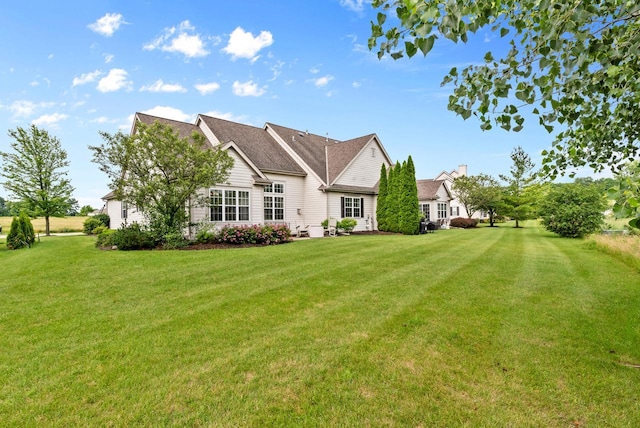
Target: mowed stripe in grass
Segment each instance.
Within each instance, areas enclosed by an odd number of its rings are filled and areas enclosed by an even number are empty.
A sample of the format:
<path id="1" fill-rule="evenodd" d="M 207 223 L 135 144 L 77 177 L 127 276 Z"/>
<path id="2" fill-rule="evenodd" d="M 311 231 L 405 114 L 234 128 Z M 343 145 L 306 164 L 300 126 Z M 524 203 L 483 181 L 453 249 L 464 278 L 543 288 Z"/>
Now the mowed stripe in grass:
<path id="1" fill-rule="evenodd" d="M 506 228 L 441 232 L 426 236 L 357 236 L 305 241 L 275 247 L 219 251 L 103 252 L 93 249 L 91 237 L 50 238 L 30 251 L 4 253 L 9 276 L 0 281 L 2 333 L 0 343 L 8 351 L 0 357 L 1 418 L 10 424 L 83 425 L 175 424 L 180 425 L 479 425 L 566 426 L 573 421 L 631 426 L 637 413 L 638 372 L 619 363 L 640 360 L 635 344 L 639 341 L 637 274 L 607 256 L 588 249 L 581 242 L 554 238 L 535 228 L 518 230 Z"/>

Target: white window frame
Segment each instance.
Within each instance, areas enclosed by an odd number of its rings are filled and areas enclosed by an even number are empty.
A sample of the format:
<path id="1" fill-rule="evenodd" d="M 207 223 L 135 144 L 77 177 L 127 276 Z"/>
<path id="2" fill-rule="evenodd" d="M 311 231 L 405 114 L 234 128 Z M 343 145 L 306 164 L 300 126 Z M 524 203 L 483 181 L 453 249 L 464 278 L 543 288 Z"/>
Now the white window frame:
<path id="1" fill-rule="evenodd" d="M 438 202 L 437 205 L 437 213 L 438 219 L 446 219 L 447 217 L 448 210 L 447 209 L 447 204 L 442 202 Z"/>
<path id="2" fill-rule="evenodd" d="M 427 221 L 430 221 L 430 204 L 428 203 L 423 203 L 425 204 L 420 204 L 420 211 Z"/>
<path id="3" fill-rule="evenodd" d="M 224 222 L 243 223 L 250 222 L 250 211 L 251 197 L 250 190 L 239 188 L 211 188 L 209 192 L 209 213 L 210 221 L 215 222 Z M 214 204 L 214 196 L 219 203 Z M 218 208 L 214 214 L 214 208 Z"/>
<path id="4" fill-rule="evenodd" d="M 285 198 L 286 190 L 285 183 L 279 182 L 275 182 L 264 187 L 263 194 L 263 214 L 265 222 L 278 222 L 285 221 L 286 213 Z"/>
<path id="5" fill-rule="evenodd" d="M 363 216 L 361 202 L 362 197 L 344 196 L 344 218 L 362 218 Z"/>
<path id="6" fill-rule="evenodd" d="M 121 218 L 126 219 L 128 218 L 128 206 L 127 202 L 123 202 L 125 201 L 121 202 Z"/>

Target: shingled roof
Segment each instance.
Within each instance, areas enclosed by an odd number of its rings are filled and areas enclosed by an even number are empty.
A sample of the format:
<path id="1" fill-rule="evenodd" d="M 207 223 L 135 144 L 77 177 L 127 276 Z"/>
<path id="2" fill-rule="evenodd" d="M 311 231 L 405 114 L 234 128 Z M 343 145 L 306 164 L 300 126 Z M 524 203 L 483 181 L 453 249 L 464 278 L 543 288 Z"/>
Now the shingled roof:
<path id="1" fill-rule="evenodd" d="M 158 122 L 169 125 L 177 131 L 178 135 L 182 138 L 187 138 L 191 137 L 192 133 L 195 132 L 199 134 L 204 135 L 200 129 L 200 128 L 193 124 L 183 122 L 159 117 L 153 116 L 147 114 L 136 112 L 136 118 L 141 122 L 150 125 L 157 121 Z M 135 121 L 134 126 L 135 128 Z"/>
<path id="2" fill-rule="evenodd" d="M 443 184 L 445 180 L 422 179 L 416 181 L 418 193 L 418 200 L 436 200 L 438 191 Z"/>
<path id="3" fill-rule="evenodd" d="M 221 144 L 234 143 L 260 171 L 265 172 L 306 175 L 305 171 L 276 140 L 278 136 L 323 181 L 330 186 L 375 135 L 371 134 L 345 141 L 340 141 L 270 123 L 260 128 L 200 114 L 199 119 L 208 127 Z M 136 113 L 136 117 L 141 123 L 151 124 L 155 121 L 171 125 L 181 137 L 189 137 L 194 131 L 205 135 L 198 125 L 157 117 L 142 113 Z M 212 145 L 218 142 L 206 140 Z M 269 131 L 277 135 L 276 139 Z"/>
<path id="4" fill-rule="evenodd" d="M 236 144 L 241 151 L 263 172 L 277 172 L 301 175 L 305 175 L 304 171 L 297 163 L 273 138 L 265 129 L 237 123 L 226 120 L 203 115 L 199 116 L 219 140 L 222 145 L 231 142 Z"/>

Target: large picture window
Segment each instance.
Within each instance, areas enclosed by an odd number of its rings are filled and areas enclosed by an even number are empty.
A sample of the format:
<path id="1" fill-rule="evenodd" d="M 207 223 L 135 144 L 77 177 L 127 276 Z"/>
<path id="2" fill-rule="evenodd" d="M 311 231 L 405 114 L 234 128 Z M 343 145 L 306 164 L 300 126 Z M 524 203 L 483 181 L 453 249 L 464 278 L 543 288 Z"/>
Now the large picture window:
<path id="1" fill-rule="evenodd" d="M 286 218 L 284 216 L 285 206 L 284 199 L 285 187 L 283 183 L 273 183 L 264 187 L 264 221 L 282 221 Z"/>
<path id="2" fill-rule="evenodd" d="M 341 218 L 363 218 L 364 203 L 364 199 L 359 197 L 348 197 L 346 196 L 341 198 Z"/>
<path id="3" fill-rule="evenodd" d="M 232 222 L 241 221 L 239 222 L 249 221 L 249 211 L 250 200 L 249 191 L 229 189 L 210 189 L 210 220 L 216 222 Z"/>

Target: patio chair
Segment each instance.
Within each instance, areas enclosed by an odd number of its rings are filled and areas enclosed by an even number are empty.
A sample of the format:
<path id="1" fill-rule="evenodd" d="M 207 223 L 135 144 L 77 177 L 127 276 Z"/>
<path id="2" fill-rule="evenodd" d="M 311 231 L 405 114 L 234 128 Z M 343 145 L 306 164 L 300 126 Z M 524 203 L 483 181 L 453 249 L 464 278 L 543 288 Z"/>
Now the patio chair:
<path id="1" fill-rule="evenodd" d="M 337 233 L 337 219 L 332 217 L 330 217 L 328 223 L 328 232 L 329 236 L 331 236 L 335 237 Z"/>
<path id="2" fill-rule="evenodd" d="M 296 229 L 297 237 L 302 237 L 300 236 L 305 235 L 309 236 L 309 226 L 306 221 L 301 221 L 303 222 L 297 222 Z"/>

